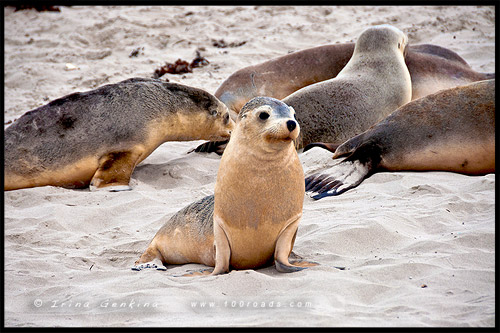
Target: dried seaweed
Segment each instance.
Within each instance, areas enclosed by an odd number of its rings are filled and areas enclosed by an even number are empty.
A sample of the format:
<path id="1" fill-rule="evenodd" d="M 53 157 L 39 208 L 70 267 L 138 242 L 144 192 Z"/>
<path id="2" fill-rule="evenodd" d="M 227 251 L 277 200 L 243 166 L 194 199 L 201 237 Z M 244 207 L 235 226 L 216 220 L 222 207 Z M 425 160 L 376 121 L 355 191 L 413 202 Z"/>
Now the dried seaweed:
<path id="1" fill-rule="evenodd" d="M 201 56 L 199 51 L 196 51 L 196 56 L 191 63 L 181 59 L 177 59 L 175 63 L 167 63 L 163 66 L 155 70 L 153 77 L 158 78 L 162 76 L 167 73 L 170 74 L 178 74 L 191 73 L 193 68 L 205 66 L 209 64 L 209 61 L 205 58 Z"/>
<path id="2" fill-rule="evenodd" d="M 247 43 L 246 42 L 246 41 L 239 42 L 235 42 L 227 43 L 222 39 L 218 40 L 212 39 L 212 45 L 219 48 L 223 48 L 232 47 L 232 48 L 241 46 Z"/>
<path id="3" fill-rule="evenodd" d="M 133 50 L 130 54 L 129 56 L 130 58 L 133 57 L 137 57 L 141 52 L 143 55 L 144 47 L 138 47 L 138 48 Z"/>

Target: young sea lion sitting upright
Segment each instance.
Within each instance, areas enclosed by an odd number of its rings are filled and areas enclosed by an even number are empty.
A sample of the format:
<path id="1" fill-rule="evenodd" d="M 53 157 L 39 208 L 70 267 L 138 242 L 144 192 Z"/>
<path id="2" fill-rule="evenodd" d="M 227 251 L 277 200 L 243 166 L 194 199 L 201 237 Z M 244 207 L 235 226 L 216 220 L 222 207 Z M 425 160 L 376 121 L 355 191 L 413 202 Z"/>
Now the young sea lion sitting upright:
<path id="1" fill-rule="evenodd" d="M 248 102 L 239 113 L 236 125 L 220 163 L 215 188 L 215 194 L 192 204 L 177 213 L 160 229 L 146 250 L 132 269 L 154 268 L 165 269 L 164 264 L 200 263 L 209 266 L 216 266 L 211 275 L 226 273 L 231 267 L 237 269 L 254 269 L 274 262 L 279 272 L 294 272 L 316 264 L 303 261 L 289 263 L 289 256 L 293 247 L 298 226 L 302 213 L 305 187 L 302 167 L 294 146 L 294 140 L 298 137 L 300 129 L 294 117 L 294 110 L 279 100 L 265 97 L 257 97 Z"/>

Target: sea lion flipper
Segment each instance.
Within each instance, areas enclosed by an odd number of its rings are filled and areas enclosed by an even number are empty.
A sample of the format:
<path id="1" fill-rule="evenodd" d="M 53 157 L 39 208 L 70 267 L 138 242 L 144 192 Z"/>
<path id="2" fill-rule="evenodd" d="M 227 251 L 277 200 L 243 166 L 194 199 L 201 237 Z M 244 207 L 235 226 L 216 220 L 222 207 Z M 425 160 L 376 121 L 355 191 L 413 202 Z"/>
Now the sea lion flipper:
<path id="1" fill-rule="evenodd" d="M 224 223 L 220 218 L 214 215 L 214 235 L 215 257 L 215 267 L 211 275 L 216 275 L 225 273 L 229 272 L 229 266 L 230 262 L 231 250 L 226 232 L 224 230 L 220 225 Z"/>
<path id="2" fill-rule="evenodd" d="M 277 271 L 284 273 L 289 273 L 299 271 L 319 264 L 311 262 L 303 260 L 297 260 L 291 263 L 289 260 L 295 239 L 299 221 L 301 216 L 299 216 L 284 229 L 279 236 L 276 245 L 274 258 Z"/>
<path id="3" fill-rule="evenodd" d="M 324 197 L 339 195 L 359 185 L 370 173 L 371 168 L 369 163 L 365 164 L 358 160 L 350 161 L 345 160 L 331 168 L 328 174 L 313 174 L 305 179 L 307 192 L 316 192 L 317 194 L 312 196 L 313 199 L 318 200 Z"/>
<path id="4" fill-rule="evenodd" d="M 158 270 L 165 270 L 167 269 L 164 265 L 161 259 L 161 253 L 159 252 L 154 240 L 153 240 L 148 247 L 141 256 L 135 263 L 133 267 L 131 267 L 132 270 L 139 271 L 148 268 L 154 268 Z"/>
<path id="5" fill-rule="evenodd" d="M 142 153 L 141 149 L 137 149 L 130 151 L 117 151 L 108 153 L 102 156 L 99 160 L 99 165 L 90 183 L 90 189 L 93 190 L 104 188 L 114 191 L 119 191 L 132 189 L 129 186 L 130 177 L 137 164 Z"/>
<path id="6" fill-rule="evenodd" d="M 153 268 L 157 270 L 161 270 L 164 271 L 168 269 L 163 265 L 163 264 L 160 259 L 159 259 L 156 258 L 151 261 L 142 263 L 135 264 L 131 269 L 137 271 L 138 271 L 149 268 Z"/>
<path id="7" fill-rule="evenodd" d="M 193 150 L 189 151 L 189 153 L 193 152 L 210 153 L 214 152 L 219 155 L 222 155 L 226 146 L 228 141 L 209 141 L 200 145 Z"/>
<path id="8" fill-rule="evenodd" d="M 296 266 L 289 264 L 288 265 L 280 262 L 276 260 L 275 262 L 275 266 L 277 271 L 283 273 L 290 273 L 295 272 L 306 269 L 306 267 L 302 267 Z"/>
<path id="9" fill-rule="evenodd" d="M 297 261 L 292 261 L 290 262 L 293 266 L 305 268 L 316 266 L 320 265 L 319 264 L 319 263 L 313 261 L 301 260 L 295 260 Z"/>
<path id="10" fill-rule="evenodd" d="M 173 277 L 185 277 L 202 276 L 211 275 L 213 271 L 213 269 L 203 269 L 195 271 L 194 271 L 180 275 L 176 275 Z"/>

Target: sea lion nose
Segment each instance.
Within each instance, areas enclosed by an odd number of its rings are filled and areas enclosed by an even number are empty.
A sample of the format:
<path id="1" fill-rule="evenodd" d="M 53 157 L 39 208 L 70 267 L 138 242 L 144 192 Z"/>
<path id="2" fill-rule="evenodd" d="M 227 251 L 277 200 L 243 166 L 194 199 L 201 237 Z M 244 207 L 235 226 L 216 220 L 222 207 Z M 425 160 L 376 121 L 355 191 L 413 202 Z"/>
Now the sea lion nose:
<path id="1" fill-rule="evenodd" d="M 297 126 L 296 122 L 292 120 L 288 120 L 286 124 L 289 131 L 292 132 Z"/>

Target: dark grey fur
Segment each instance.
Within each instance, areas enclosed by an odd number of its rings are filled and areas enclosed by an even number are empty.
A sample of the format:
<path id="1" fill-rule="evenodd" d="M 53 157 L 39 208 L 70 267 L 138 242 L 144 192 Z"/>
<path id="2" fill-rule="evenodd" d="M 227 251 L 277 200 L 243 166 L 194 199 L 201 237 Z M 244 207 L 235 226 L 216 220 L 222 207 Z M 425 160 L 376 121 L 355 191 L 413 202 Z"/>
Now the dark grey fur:
<path id="1" fill-rule="evenodd" d="M 5 170 L 22 174 L 30 174 L 63 166 L 71 161 L 76 161 L 86 156 L 99 154 L 95 147 L 110 147 L 135 142 L 141 142 L 147 135 L 145 125 L 153 119 L 163 118 L 176 112 L 200 112 L 200 108 L 206 110 L 207 114 L 216 112 L 220 102 L 212 95 L 202 90 L 173 83 L 167 83 L 156 79 L 132 78 L 113 84 L 106 85 L 90 91 L 73 93 L 26 113 L 5 130 Z M 177 109 L 178 105 L 182 105 L 182 110 Z"/>

